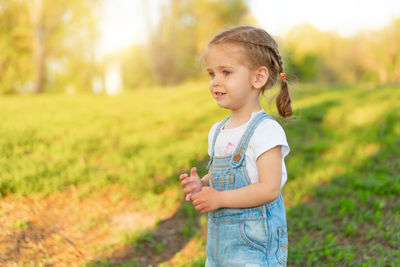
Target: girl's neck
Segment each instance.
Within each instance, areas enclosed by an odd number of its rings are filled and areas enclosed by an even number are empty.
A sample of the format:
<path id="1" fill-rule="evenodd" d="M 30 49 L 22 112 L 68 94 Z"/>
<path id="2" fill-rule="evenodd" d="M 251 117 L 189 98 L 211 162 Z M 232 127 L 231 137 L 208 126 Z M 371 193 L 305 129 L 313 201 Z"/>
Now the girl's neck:
<path id="1" fill-rule="evenodd" d="M 257 112 L 261 110 L 262 109 L 260 104 L 259 102 L 255 105 L 254 105 L 247 107 L 243 107 L 242 109 L 236 110 L 231 110 L 231 116 L 229 120 L 224 128 L 228 129 L 232 128 L 236 128 L 250 120 L 253 112 Z"/>

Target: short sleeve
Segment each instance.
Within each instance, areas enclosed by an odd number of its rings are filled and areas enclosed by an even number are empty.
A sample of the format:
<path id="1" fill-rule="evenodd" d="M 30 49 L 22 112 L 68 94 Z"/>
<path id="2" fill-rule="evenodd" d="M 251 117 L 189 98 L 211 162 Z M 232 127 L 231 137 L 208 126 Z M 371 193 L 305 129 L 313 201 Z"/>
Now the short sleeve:
<path id="1" fill-rule="evenodd" d="M 211 128 L 208 135 L 208 153 L 211 158 L 212 145 L 213 139 L 217 128 L 220 122 L 218 122 L 214 124 Z"/>
<path id="2" fill-rule="evenodd" d="M 253 136 L 250 141 L 250 144 L 255 154 L 255 160 L 263 153 L 274 147 L 279 145 L 281 146 L 282 158 L 284 158 L 289 154 L 290 150 L 286 137 L 286 135 L 282 127 L 277 121 L 269 119 L 264 119 L 258 126 L 255 131 Z"/>

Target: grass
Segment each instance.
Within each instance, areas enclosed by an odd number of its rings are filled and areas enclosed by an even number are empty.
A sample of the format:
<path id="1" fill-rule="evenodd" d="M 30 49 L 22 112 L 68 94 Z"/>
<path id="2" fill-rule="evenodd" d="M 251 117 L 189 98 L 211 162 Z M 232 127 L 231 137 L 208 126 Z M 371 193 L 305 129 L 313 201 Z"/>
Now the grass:
<path id="1" fill-rule="evenodd" d="M 29 195 L 39 192 L 46 194 L 60 191 L 72 185 L 89 187 L 88 191 L 114 183 L 125 183 L 137 192 L 144 192 L 150 190 L 157 193 L 175 181 L 174 176 L 177 170 L 186 169 L 195 162 L 206 157 L 207 132 L 209 125 L 214 119 L 210 114 L 220 114 L 215 119 L 221 118 L 223 113 L 216 108 L 198 84 L 187 88 L 178 88 L 167 90 L 141 91 L 111 98 L 104 96 L 64 96 L 52 95 L 0 98 L 0 111 L 2 115 L 2 122 L 0 126 L 0 194 L 4 196 L 10 193 Z"/>
<path id="2" fill-rule="evenodd" d="M 288 161 L 287 167 L 292 176 L 285 190 L 285 195 L 294 203 L 288 211 L 288 219 L 291 248 L 289 252 L 289 264 L 295 266 L 396 266 L 400 264 L 400 253 L 398 249 L 400 242 L 400 160 L 400 89 L 396 87 L 386 87 L 369 89 L 357 88 L 333 88 L 329 91 L 299 97 L 300 119 L 287 126 L 287 136 L 297 139 L 291 142 L 294 153 Z M 291 195 L 298 195 L 293 200 Z M 306 129 L 303 133 L 298 129 Z"/>
<path id="3" fill-rule="evenodd" d="M 0 129 L 0 194 L 5 195 L 12 193 L 19 195 L 54 194 L 72 185 L 85 189 L 88 195 L 97 188 L 116 183 L 126 184 L 139 201 L 138 205 L 149 211 L 172 206 L 183 198 L 180 194 L 164 193 L 180 191 L 176 174 L 207 161 L 207 136 L 209 128 L 213 123 L 224 118 L 228 113 L 218 108 L 210 97 L 205 83 L 193 83 L 174 88 L 129 92 L 117 97 L 95 96 L 67 96 L 49 95 L 0 98 L 0 111 L 2 118 Z M 295 113 L 292 119 L 279 121 L 284 127 L 292 151 L 286 159 L 288 182 L 284 189 L 284 197 L 288 213 L 289 247 L 289 266 L 396 266 L 400 265 L 400 151 L 400 87 L 363 85 L 354 86 L 296 85 L 292 87 Z M 205 219 L 183 204 L 177 214 L 186 218 L 180 234 L 188 239 L 201 238 L 199 223 L 203 225 Z M 126 235 L 121 242 L 138 247 L 151 247 L 160 254 L 166 249 L 162 240 L 156 239 L 151 229 L 140 234 Z M 183 260 L 177 266 L 203 266 L 204 256 Z M 265 100 L 262 104 L 269 113 L 276 115 L 275 109 Z M 107 259 L 98 266 L 113 266 Z M 196 248 L 204 251 L 204 240 Z M 123 266 L 134 266 L 138 263 L 133 261 Z M 123 195 L 116 195 L 113 199 L 117 202 Z M 165 262 L 159 266 L 169 266 Z"/>

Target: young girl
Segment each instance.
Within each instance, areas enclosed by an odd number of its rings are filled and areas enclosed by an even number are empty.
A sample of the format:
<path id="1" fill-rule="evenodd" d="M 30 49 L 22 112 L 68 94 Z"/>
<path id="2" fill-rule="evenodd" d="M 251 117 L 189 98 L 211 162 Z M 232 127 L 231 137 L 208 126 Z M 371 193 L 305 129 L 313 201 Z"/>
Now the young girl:
<path id="1" fill-rule="evenodd" d="M 191 169 L 190 175 L 182 174 L 180 178 L 187 200 L 192 200 L 195 209 L 203 213 L 209 212 L 206 266 L 286 266 L 288 244 L 285 208 L 280 191 L 288 179 L 284 159 L 290 150 L 282 127 L 270 116 L 263 111 L 260 104 L 259 95 L 273 86 L 279 76 L 281 80 L 281 89 L 276 101 L 279 114 L 284 117 L 292 116 L 292 112 L 286 79 L 282 66 L 282 61 L 276 42 L 265 30 L 249 26 L 239 26 L 220 33 L 211 40 L 206 49 L 205 58 L 207 69 L 211 80 L 209 88 L 218 105 L 223 108 L 230 110 L 230 116 L 224 120 L 213 125 L 209 134 L 209 172 L 201 180 L 195 168 Z"/>

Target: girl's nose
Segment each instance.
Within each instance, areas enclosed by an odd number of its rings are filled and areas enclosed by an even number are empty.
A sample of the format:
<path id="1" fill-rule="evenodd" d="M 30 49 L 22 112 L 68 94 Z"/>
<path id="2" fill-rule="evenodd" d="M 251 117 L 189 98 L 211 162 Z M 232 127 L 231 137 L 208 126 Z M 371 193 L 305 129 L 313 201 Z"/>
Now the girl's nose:
<path id="1" fill-rule="evenodd" d="M 211 82 L 214 87 L 217 86 L 221 85 L 221 80 L 219 75 L 215 75 Z"/>
<path id="2" fill-rule="evenodd" d="M 210 83 L 210 89 L 214 90 L 219 87 L 220 87 L 220 83 L 213 81 Z"/>

